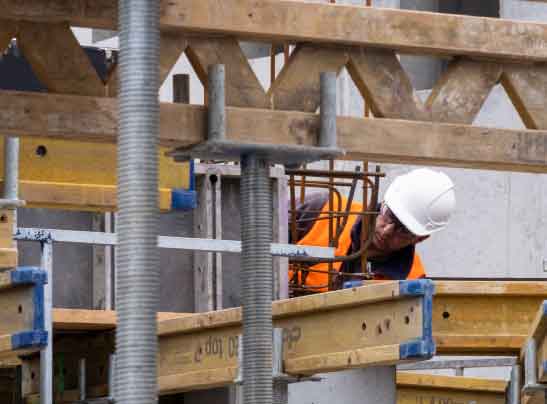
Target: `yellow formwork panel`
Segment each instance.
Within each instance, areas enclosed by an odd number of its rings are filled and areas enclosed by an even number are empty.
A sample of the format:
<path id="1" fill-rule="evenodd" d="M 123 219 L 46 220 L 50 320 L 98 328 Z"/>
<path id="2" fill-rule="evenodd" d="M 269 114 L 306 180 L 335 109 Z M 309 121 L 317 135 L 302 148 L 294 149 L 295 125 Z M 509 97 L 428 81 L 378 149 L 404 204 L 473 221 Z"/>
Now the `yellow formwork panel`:
<path id="1" fill-rule="evenodd" d="M 26 199 L 29 206 L 85 210 L 111 210 L 115 208 L 117 161 L 116 145 L 88 142 L 29 137 L 20 139 L 20 166 L 19 175 L 22 200 Z M 160 209 L 165 210 L 170 209 L 171 199 L 170 190 L 177 188 L 188 188 L 190 183 L 190 174 L 189 163 L 177 163 L 165 155 L 167 149 L 162 147 L 159 151 L 159 169 Z M 0 141 L 0 156 L 3 156 L 3 141 Z M 3 179 L 3 165 L 0 164 L 0 174 Z"/>

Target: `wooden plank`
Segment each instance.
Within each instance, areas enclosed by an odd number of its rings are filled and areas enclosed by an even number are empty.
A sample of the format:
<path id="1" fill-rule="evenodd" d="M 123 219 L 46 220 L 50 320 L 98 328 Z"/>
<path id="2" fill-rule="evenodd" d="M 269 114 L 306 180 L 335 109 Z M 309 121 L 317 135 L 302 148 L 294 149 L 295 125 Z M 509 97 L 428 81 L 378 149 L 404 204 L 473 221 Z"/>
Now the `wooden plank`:
<path id="1" fill-rule="evenodd" d="M 370 106 L 375 117 L 415 120 L 428 120 L 428 115 L 424 110 L 422 102 L 418 99 L 408 76 L 402 67 L 398 58 L 394 51 L 377 49 L 356 48 L 351 51 L 347 69 L 360 92 Z"/>
<path id="2" fill-rule="evenodd" d="M 14 227 L 15 211 L 12 209 L 0 209 L 0 248 L 14 248 L 13 235 Z"/>
<path id="3" fill-rule="evenodd" d="M 108 212 L 117 210 L 117 191 L 116 186 L 110 185 L 78 184 L 46 182 L 36 181 L 19 181 L 19 188 L 20 198 L 26 201 L 28 207 L 35 208 L 43 208 L 84 211 L 97 212 Z M 158 206 L 161 211 L 170 211 L 172 208 L 172 189 L 164 188 L 160 188 L 158 198 Z"/>
<path id="4" fill-rule="evenodd" d="M 0 269 L 13 268 L 17 267 L 18 263 L 18 253 L 17 248 L 0 248 Z"/>
<path id="5" fill-rule="evenodd" d="M 55 331 L 90 331 L 111 330 L 116 327 L 116 312 L 109 310 L 95 310 L 69 309 L 53 308 L 53 327 Z M 172 319 L 186 317 L 192 314 L 187 313 L 159 312 L 157 315 L 158 321 L 162 321 Z"/>
<path id="6" fill-rule="evenodd" d="M 508 381 L 500 379 L 477 378 L 473 377 L 453 376 L 438 375 L 410 372 L 398 371 L 396 375 L 396 382 L 398 387 L 418 387 L 434 389 L 453 389 L 462 391 L 499 393 L 503 396 L 508 386 Z"/>
<path id="7" fill-rule="evenodd" d="M 339 117 L 337 121 L 339 146 L 346 150 L 345 159 L 385 162 L 434 165 L 458 167 L 543 173 L 547 172 L 547 131 L 514 130 L 384 119 L 367 119 L 347 117 Z M 0 91 L 0 133 L 22 136 L 43 136 L 89 141 L 114 143 L 116 139 L 117 106 L 115 100 L 104 98 Z M 227 107 L 227 139 L 239 142 L 297 145 L 313 145 L 317 136 L 319 121 L 316 114 Z M 206 109 L 202 106 L 163 103 L 160 108 L 160 142 L 167 147 L 189 146 L 204 141 L 206 132 Z"/>
<path id="8" fill-rule="evenodd" d="M 400 346 L 405 343 L 429 337 L 424 334 L 428 320 L 428 313 L 424 306 L 423 292 L 406 289 L 407 282 L 393 281 L 318 295 L 273 302 L 272 307 L 275 326 L 284 329 L 285 372 L 297 375 L 308 374 L 381 364 L 392 364 L 411 359 L 404 357 Z M 159 357 L 158 383 L 160 394 L 231 384 L 235 380 L 238 354 L 238 337 L 241 332 L 241 308 L 195 314 L 158 321 Z M 99 313 L 75 311 L 54 310 L 55 349 L 64 351 L 67 357 L 79 357 L 98 356 L 94 346 L 106 347 L 109 343 L 97 345 L 95 338 L 109 338 L 104 334 L 97 334 L 87 343 L 82 343 L 81 336 L 73 331 L 86 329 L 99 330 L 108 328 L 108 333 L 112 336 L 112 328 L 115 324 L 113 313 Z M 26 389 L 26 395 L 37 393 L 37 383 L 31 383 Z M 69 374 L 77 373 L 77 361 L 71 366 L 65 361 Z M 39 363 L 35 362 L 25 372 L 39 373 Z M 106 374 L 97 375 L 96 381 L 100 384 L 106 384 Z M 109 352 L 106 348 L 99 354 L 106 358 Z M 419 355 L 411 360 L 420 360 Z M 423 353 L 424 359 L 430 355 Z"/>
<path id="9" fill-rule="evenodd" d="M 104 84 L 99 77 L 89 58 L 72 32 L 68 23 L 45 24 L 41 23 L 27 23 L 19 22 L 17 35 L 18 45 L 38 79 L 50 92 L 96 96 L 105 96 Z"/>
<path id="10" fill-rule="evenodd" d="M 347 52 L 343 49 L 330 48 L 301 45 L 295 49 L 268 91 L 267 96 L 270 102 L 271 108 L 279 110 L 294 110 L 310 112 L 315 112 L 320 105 L 320 72 L 334 72 L 338 74 L 348 61 Z"/>
<path id="11" fill-rule="evenodd" d="M 547 298 L 547 282 L 503 281 L 494 282 L 484 281 L 436 281 L 433 308 L 433 331 L 438 353 L 471 353 L 475 354 L 492 353 L 514 354 L 520 350 L 528 334 L 530 327 L 536 316 L 537 309 L 543 300 Z"/>
<path id="12" fill-rule="evenodd" d="M 11 21 L 4 20 L 0 19 L 0 52 L 3 52 L 9 45 L 12 38 L 14 37 L 17 30 L 16 25 Z"/>
<path id="13" fill-rule="evenodd" d="M 547 66 L 541 65 L 535 65 L 531 67 L 504 65 L 501 82 L 527 128 L 534 129 L 547 129 L 547 117 L 545 113 L 547 109 Z"/>
<path id="14" fill-rule="evenodd" d="M 161 33 L 160 38 L 160 70 L 159 85 L 161 86 L 169 74 L 169 73 L 175 64 L 187 47 L 188 43 L 186 39 L 179 34 L 173 33 Z"/>
<path id="15" fill-rule="evenodd" d="M 390 48 L 411 52 L 439 54 L 462 54 L 492 58 L 534 61 L 547 61 L 547 28 L 545 24 L 498 19 L 357 6 L 321 4 L 283 0 L 161 0 L 160 24 L 163 30 L 180 30 L 190 32 L 220 33 L 245 38 L 256 38 L 274 42 L 327 42 Z M 27 0 L 23 3 L 17 0 L 1 0 L 0 5 L 3 11 L 3 18 L 54 22 L 67 21 L 73 26 L 109 29 L 117 29 L 117 4 L 109 0 L 81 0 L 75 3 L 71 0 Z"/>
<path id="16" fill-rule="evenodd" d="M 403 404 L 428 403 L 465 403 L 488 404 L 506 404 L 505 392 L 508 383 L 503 380 L 473 378 L 460 376 L 449 376 L 431 375 L 403 372 L 397 372 L 397 404 Z"/>
<path id="17" fill-rule="evenodd" d="M 458 59 L 450 64 L 447 70 L 443 73 L 433 89 L 426 103 L 426 107 L 430 113 L 433 121 L 461 124 L 472 124 L 494 85 L 498 82 L 502 70 L 501 65 L 487 62 L 477 62 L 465 59 Z"/>
<path id="18" fill-rule="evenodd" d="M 23 138 L 20 142 L 20 159 L 19 178 L 23 181 L 34 181 L 73 184 L 106 185 L 116 185 L 117 181 L 116 167 L 117 163 L 117 155 L 116 146 L 112 144 L 102 144 L 95 142 L 78 142 L 40 137 L 34 138 Z M 158 179 L 160 188 L 189 188 L 188 164 L 174 163 L 173 159 L 165 156 L 168 149 L 162 147 L 158 152 Z M 0 141 L 0 153 L 3 153 L 4 143 Z M 4 175 L 4 168 L 0 166 L 0 177 Z"/>
<path id="19" fill-rule="evenodd" d="M 236 39 L 232 37 L 218 38 L 189 38 L 189 45 L 186 50 L 186 54 L 195 71 L 204 87 L 207 88 L 207 73 L 209 65 L 220 64 L 225 65 L 226 85 L 225 91 L 226 105 L 242 107 L 267 108 L 269 104 L 265 91 L 248 62 Z"/>

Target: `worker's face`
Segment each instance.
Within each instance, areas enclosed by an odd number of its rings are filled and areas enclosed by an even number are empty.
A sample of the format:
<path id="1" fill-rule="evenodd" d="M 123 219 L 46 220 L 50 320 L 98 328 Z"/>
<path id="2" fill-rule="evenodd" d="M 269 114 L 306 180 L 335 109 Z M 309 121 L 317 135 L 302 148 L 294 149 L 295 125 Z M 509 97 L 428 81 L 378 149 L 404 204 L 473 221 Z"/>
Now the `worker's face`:
<path id="1" fill-rule="evenodd" d="M 399 250 L 412 244 L 415 244 L 428 238 L 428 236 L 417 236 L 410 232 L 397 218 L 385 204 L 382 204 L 379 216 L 377 216 L 375 230 L 372 241 L 374 249 L 382 253 L 388 253 Z"/>

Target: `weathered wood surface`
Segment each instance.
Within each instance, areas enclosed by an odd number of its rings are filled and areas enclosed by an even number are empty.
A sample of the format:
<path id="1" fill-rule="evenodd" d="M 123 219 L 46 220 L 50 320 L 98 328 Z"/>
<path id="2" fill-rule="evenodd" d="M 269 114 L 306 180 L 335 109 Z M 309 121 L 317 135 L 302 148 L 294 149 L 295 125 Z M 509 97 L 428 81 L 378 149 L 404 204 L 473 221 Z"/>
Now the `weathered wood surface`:
<path id="1" fill-rule="evenodd" d="M 519 352 L 529 333 L 530 327 L 536 317 L 538 307 L 547 297 L 547 282 L 505 281 L 494 282 L 488 281 L 437 281 L 433 304 L 433 333 L 438 353 L 471 353 L 476 354 L 487 353 L 514 354 Z"/>
<path id="2" fill-rule="evenodd" d="M 236 39 L 231 37 L 225 38 L 212 38 L 189 38 L 186 54 L 196 73 L 202 84 L 207 88 L 208 84 L 207 72 L 210 65 L 221 64 L 225 65 L 225 89 L 226 105 L 241 107 L 268 108 L 268 102 L 265 91 L 248 62 Z"/>
<path id="3" fill-rule="evenodd" d="M 465 377 L 461 376 L 447 376 L 423 374 L 404 372 L 397 372 L 396 378 L 397 388 L 397 404 L 436 403 L 465 403 L 488 404 L 506 404 L 505 393 L 508 383 L 504 380 Z"/>
<path id="4" fill-rule="evenodd" d="M 400 120 L 339 117 L 337 121 L 339 146 L 348 152 L 344 158 L 358 160 L 366 159 L 381 162 L 425 164 L 473 168 L 535 172 L 547 172 L 547 131 L 509 130 L 459 125 L 418 122 Z M 99 142 L 115 143 L 117 134 L 117 105 L 115 100 L 106 98 L 0 91 L 0 133 L 22 136 L 41 136 Z M 296 145 L 315 145 L 320 120 L 316 114 L 287 111 L 276 111 L 227 107 L 227 139 L 242 142 Z M 189 146 L 202 142 L 206 134 L 206 107 L 200 106 L 164 103 L 160 109 L 160 143 L 167 147 Z"/>
<path id="5" fill-rule="evenodd" d="M 357 6 L 322 4 L 277 0 L 162 0 L 161 5 L 160 22 L 162 30 L 179 30 L 188 32 L 219 33 L 246 38 L 255 38 L 276 42 L 290 41 L 299 42 L 303 41 L 337 43 L 391 48 L 411 52 L 442 54 L 460 54 L 526 61 L 547 61 L 547 28 L 545 24 L 504 20 L 498 19 Z M 1 0 L 0 5 L 5 19 L 57 22 L 67 22 L 74 26 L 110 29 L 117 29 L 117 3 L 109 0 L 81 0 L 77 2 L 70 0 L 27 0 L 23 2 L 16 0 Z"/>
<path id="6" fill-rule="evenodd" d="M 399 345 L 424 336 L 424 320 L 423 297 L 406 294 L 398 282 L 385 282 L 380 284 L 314 296 L 273 302 L 272 309 L 276 327 L 283 328 L 284 342 L 285 371 L 291 374 L 308 374 L 381 364 L 393 364 L 402 361 Z M 232 384 L 237 374 L 238 337 L 241 332 L 241 309 L 235 309 L 190 315 L 173 313 L 160 315 L 158 326 L 159 344 L 159 376 L 158 383 L 160 394 Z M 67 389 L 76 387 L 77 358 L 88 357 L 94 364 L 92 374 L 88 376 L 89 385 L 98 387 L 106 383 L 105 367 L 109 353 L 114 349 L 112 336 L 115 325 L 115 312 L 57 310 L 53 312 L 55 333 L 54 349 L 65 355 Z M 25 382 L 24 391 L 26 396 L 36 394 L 38 389 L 37 378 L 31 379 L 27 375 L 39 372 L 39 362 L 28 359 L 24 376 Z M 79 335 L 75 331 L 105 331 L 101 333 Z"/>

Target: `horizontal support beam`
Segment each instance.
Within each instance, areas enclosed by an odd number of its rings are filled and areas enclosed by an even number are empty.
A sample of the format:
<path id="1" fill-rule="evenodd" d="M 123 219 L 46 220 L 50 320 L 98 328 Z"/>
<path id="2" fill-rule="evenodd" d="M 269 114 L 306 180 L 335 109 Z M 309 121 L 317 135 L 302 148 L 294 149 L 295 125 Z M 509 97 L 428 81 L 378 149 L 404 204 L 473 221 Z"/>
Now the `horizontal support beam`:
<path id="1" fill-rule="evenodd" d="M 517 362 L 516 358 L 512 357 L 506 357 L 504 358 L 491 358 L 469 359 L 459 359 L 437 360 L 433 359 L 431 360 L 408 364 L 403 364 L 398 366 L 397 369 L 402 371 L 415 370 L 459 369 L 466 368 L 502 367 L 509 367 L 515 365 Z"/>
<path id="2" fill-rule="evenodd" d="M 18 228 L 17 232 L 14 236 L 15 240 L 32 241 L 36 241 L 49 240 L 55 242 L 100 245 L 117 245 L 117 233 L 111 233 L 48 229 Z M 158 236 L 158 247 L 165 249 L 173 249 L 194 251 L 213 252 L 232 253 L 241 254 L 241 241 L 164 236 Z M 294 258 L 314 257 L 315 258 L 330 258 L 334 257 L 334 249 L 330 247 L 304 246 L 300 245 L 289 244 L 271 243 L 271 252 L 273 256 L 282 256 Z"/>
<path id="3" fill-rule="evenodd" d="M 429 280 L 414 281 L 394 281 L 319 295 L 273 302 L 272 307 L 275 327 L 283 329 L 284 372 L 293 376 L 426 359 L 433 354 L 430 317 L 432 284 Z M 158 384 L 161 395 L 196 389 L 204 389 L 233 383 L 237 375 L 238 359 L 238 339 L 241 332 L 241 308 L 178 316 L 158 322 L 159 348 L 159 375 Z M 109 333 L 80 335 L 73 331 L 86 329 L 101 330 L 100 323 L 109 328 L 116 322 L 111 313 L 95 315 L 92 311 L 77 313 L 70 319 L 70 311 L 62 312 L 54 310 L 55 352 L 63 352 L 67 371 L 65 375 L 65 390 L 75 389 L 74 376 L 78 371 L 69 364 L 78 364 L 76 358 L 89 358 L 90 363 L 100 356 L 107 358 L 114 348 L 111 327 Z M 90 375 L 90 386 L 104 386 L 107 380 L 104 373 L 98 376 Z M 38 388 L 35 377 L 25 389 L 25 396 L 35 394 Z M 24 367 L 24 371 L 39 372 L 39 364 Z M 85 335 L 92 339 L 85 343 Z M 101 346 L 101 353 L 97 353 L 97 346 Z"/>
<path id="4" fill-rule="evenodd" d="M 494 354 L 513 355 L 518 354 L 526 339 L 540 305 L 547 296 L 547 281 L 436 281 L 433 308 L 433 332 L 438 354 Z"/>
<path id="5" fill-rule="evenodd" d="M 114 185 L 104 185 L 48 182 L 23 180 L 19 182 L 19 198 L 25 201 L 25 206 L 31 208 L 43 208 L 84 211 L 101 212 L 117 211 L 117 187 Z M 161 211 L 170 211 L 173 207 L 173 189 L 161 188 L 158 191 L 158 206 Z M 0 188 L 4 182 L 0 181 Z"/>
<path id="6" fill-rule="evenodd" d="M 434 403 L 465 403 L 488 404 L 505 404 L 506 400 L 505 393 L 508 383 L 504 380 L 465 377 L 461 376 L 447 376 L 420 374 L 404 372 L 397 372 L 396 378 L 397 388 L 397 404 Z"/>
<path id="7" fill-rule="evenodd" d="M 27 137 L 20 140 L 20 148 L 19 181 L 33 181 L 43 183 L 55 183 L 80 185 L 115 186 L 117 182 L 117 151 L 115 145 L 106 143 L 102 144 L 87 142 L 76 142 L 57 139 L 34 137 Z M 159 188 L 174 189 L 189 188 L 189 163 L 177 163 L 165 155 L 167 150 L 163 148 L 158 151 L 158 178 Z M 0 164 L 0 178 L 4 177 L 4 168 Z M 0 141 L 0 156 L 2 156 L 4 145 Z"/>
<path id="8" fill-rule="evenodd" d="M 206 34 L 221 34 L 235 36 L 241 39 L 255 39 L 271 42 L 311 42 L 381 47 L 416 53 L 468 55 L 493 59 L 505 59 L 525 61 L 547 61 L 547 25 L 543 24 L 499 19 L 357 6 L 320 4 L 282 0 L 161 0 L 160 26 L 164 30 Z M 73 26 L 109 29 L 117 29 L 117 3 L 109 0 L 81 0 L 75 4 L 73 0 L 27 0 L 23 2 L 16 0 L 0 0 L 4 19 L 50 22 L 68 22 Z"/>
<path id="9" fill-rule="evenodd" d="M 337 117 L 338 145 L 347 151 L 344 158 L 352 160 L 368 160 L 380 162 L 418 164 L 543 173 L 547 172 L 547 131 L 531 130 L 512 130 L 460 125 L 398 120 Z M 36 136 L 111 143 L 115 143 L 117 138 L 117 107 L 115 99 L 4 91 L 0 91 L 0 133 L 19 136 Z M 311 146 L 317 144 L 319 117 L 313 113 L 278 111 L 227 107 L 227 139 L 235 142 L 280 145 L 298 145 Z M 188 147 L 204 141 L 206 134 L 206 108 L 202 106 L 164 103 L 160 107 L 160 143 L 168 147 Z M 91 120 L 95 125 L 84 124 Z"/>

